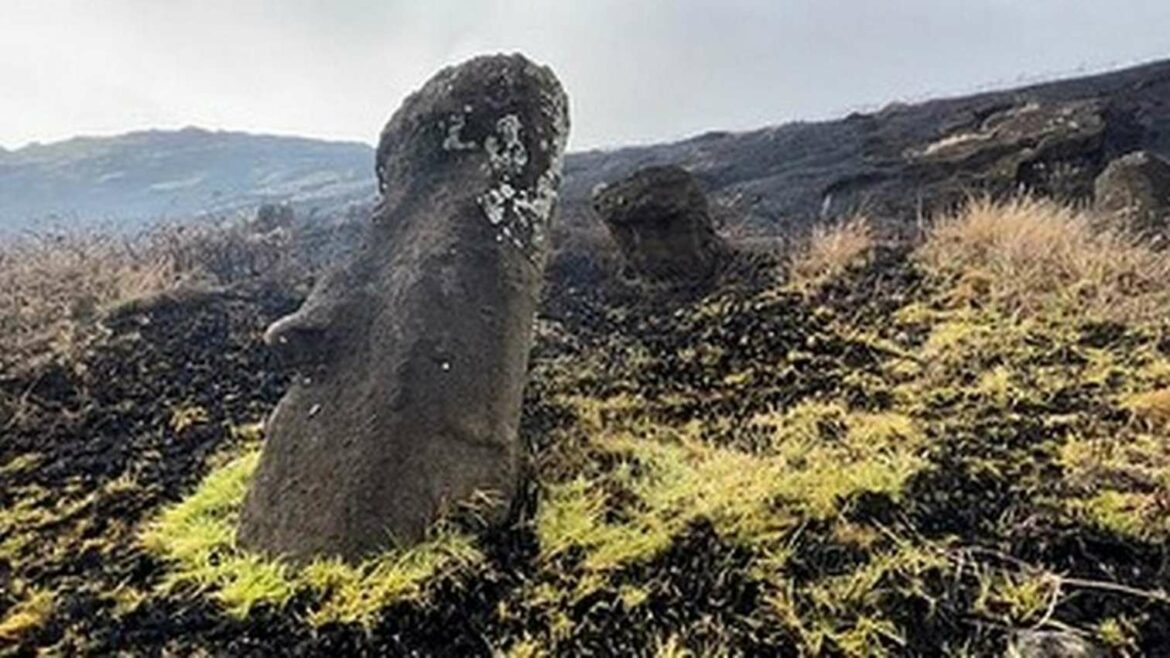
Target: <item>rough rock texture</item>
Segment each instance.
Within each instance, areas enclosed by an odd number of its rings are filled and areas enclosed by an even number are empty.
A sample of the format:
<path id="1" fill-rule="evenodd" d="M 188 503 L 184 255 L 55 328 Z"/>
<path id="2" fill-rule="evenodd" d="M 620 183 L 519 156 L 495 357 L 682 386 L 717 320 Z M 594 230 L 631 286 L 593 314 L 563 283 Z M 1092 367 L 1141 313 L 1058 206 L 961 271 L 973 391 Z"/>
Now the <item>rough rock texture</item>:
<path id="1" fill-rule="evenodd" d="M 1112 161 L 1095 182 L 1095 208 L 1121 227 L 1142 235 L 1167 237 L 1167 230 L 1170 223 L 1170 161 L 1145 151 L 1138 151 Z"/>
<path id="2" fill-rule="evenodd" d="M 642 169 L 626 179 L 598 188 L 593 197 L 593 204 L 616 241 L 625 259 L 637 274 L 659 281 L 701 281 L 711 277 L 726 247 L 714 231 L 705 195 L 694 177 L 684 169 L 674 166 L 656 166 Z"/>
<path id="3" fill-rule="evenodd" d="M 1018 633 L 1007 655 L 1022 658 L 1103 658 L 1109 654 L 1083 637 L 1069 632 L 1053 631 L 1035 631 L 1029 630 Z"/>
<path id="4" fill-rule="evenodd" d="M 273 324 L 265 336 L 299 372 L 297 380 L 269 419 L 265 449 L 242 514 L 239 539 L 244 546 L 300 560 L 322 554 L 354 559 L 397 543 L 416 543 L 441 514 L 475 498 L 485 519 L 501 520 L 517 488 L 519 447 L 516 433 L 545 251 L 544 236 L 555 210 L 562 155 L 568 132 L 567 99 L 551 71 L 514 55 L 481 57 L 442 71 L 404 102 L 383 131 L 376 159 L 381 199 L 365 242 L 352 262 L 323 279 L 298 312 Z"/>
<path id="5" fill-rule="evenodd" d="M 1075 101 L 1064 103 L 1031 102 L 994 112 L 980 121 L 948 132 L 938 140 L 907 150 L 908 175 L 917 182 L 920 199 L 948 202 L 967 192 L 980 191 L 1001 194 L 1022 190 L 1068 199 L 1083 198 L 1091 196 L 1093 179 L 1103 162 L 1106 122 L 1102 105 L 1095 101 Z"/>

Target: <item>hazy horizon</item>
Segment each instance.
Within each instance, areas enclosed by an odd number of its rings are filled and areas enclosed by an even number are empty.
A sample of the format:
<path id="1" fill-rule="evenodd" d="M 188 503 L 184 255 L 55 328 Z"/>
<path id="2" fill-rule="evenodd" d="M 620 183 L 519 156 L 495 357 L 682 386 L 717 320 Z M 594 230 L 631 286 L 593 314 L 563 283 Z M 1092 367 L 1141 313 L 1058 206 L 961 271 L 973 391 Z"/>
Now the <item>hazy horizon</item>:
<path id="1" fill-rule="evenodd" d="M 573 103 L 573 150 L 677 139 L 710 130 L 741 130 L 789 121 L 832 118 L 898 101 L 915 101 L 1103 71 L 1170 57 L 1164 26 L 1170 25 L 1170 3 L 1142 0 L 1108 3 L 912 0 L 892 6 L 837 0 L 703 2 L 699 0 L 569 3 L 529 0 L 492 0 L 472 5 L 454 0 L 421 3 L 350 0 L 328 3 L 264 0 L 153 3 L 142 0 L 103 0 L 88 2 L 11 0 L 0 30 L 0 95 L 0 146 L 12 150 L 34 142 L 188 127 L 372 143 L 400 100 L 441 67 L 482 52 L 519 51 L 555 68 Z"/>

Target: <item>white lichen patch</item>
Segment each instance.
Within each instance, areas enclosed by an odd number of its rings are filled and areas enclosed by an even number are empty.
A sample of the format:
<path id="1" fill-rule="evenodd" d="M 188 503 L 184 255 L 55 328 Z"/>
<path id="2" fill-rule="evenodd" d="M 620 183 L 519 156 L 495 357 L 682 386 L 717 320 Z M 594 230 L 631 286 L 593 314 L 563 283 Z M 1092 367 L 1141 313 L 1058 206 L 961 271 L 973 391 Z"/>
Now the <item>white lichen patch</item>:
<path id="1" fill-rule="evenodd" d="M 474 141 L 468 142 L 463 141 L 461 133 L 466 123 L 466 118 L 465 114 L 456 113 L 451 115 L 442 147 L 445 151 L 463 151 L 476 149 L 477 145 Z"/>
<path id="2" fill-rule="evenodd" d="M 485 139 L 484 147 L 487 152 L 490 166 L 494 172 L 512 176 L 520 175 L 528 161 L 528 155 L 523 143 L 520 138 L 521 124 L 520 119 L 514 114 L 509 114 L 497 120 L 496 127 L 497 135 L 489 136 Z"/>
<path id="3" fill-rule="evenodd" d="M 534 186 L 522 187 L 515 184 L 529 162 L 529 155 L 521 137 L 523 127 L 519 117 L 509 113 L 496 121 L 496 134 L 486 138 L 483 145 L 488 156 L 488 165 L 495 181 L 494 185 L 478 198 L 479 204 L 489 222 L 497 228 L 496 242 L 509 242 L 531 259 L 544 242 L 546 226 L 555 205 L 561 172 L 562 154 L 566 136 L 562 120 L 554 120 L 553 125 L 555 133 L 549 168 L 539 176 Z M 549 142 L 542 140 L 541 145 L 544 149 Z"/>
<path id="4" fill-rule="evenodd" d="M 531 193 L 515 199 L 514 206 L 519 216 L 529 218 L 530 238 L 534 247 L 542 247 L 545 237 L 545 228 L 555 206 L 560 177 L 559 166 L 554 173 L 551 168 L 539 177 L 535 190 Z"/>
<path id="5" fill-rule="evenodd" d="M 502 182 L 496 187 L 489 190 L 481 197 L 480 202 L 490 223 L 496 226 L 501 225 L 504 221 L 506 205 L 517 195 L 515 189 L 506 182 Z"/>

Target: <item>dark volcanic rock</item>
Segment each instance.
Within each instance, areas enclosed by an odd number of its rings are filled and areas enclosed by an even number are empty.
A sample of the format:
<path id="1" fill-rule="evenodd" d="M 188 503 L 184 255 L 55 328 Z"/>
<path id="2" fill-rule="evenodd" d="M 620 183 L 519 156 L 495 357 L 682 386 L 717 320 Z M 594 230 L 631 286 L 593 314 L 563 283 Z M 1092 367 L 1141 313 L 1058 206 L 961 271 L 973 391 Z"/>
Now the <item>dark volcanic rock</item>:
<path id="1" fill-rule="evenodd" d="M 684 169 L 673 166 L 657 166 L 642 169 L 625 179 L 598 189 L 593 198 L 594 207 L 601 216 L 628 263 L 639 274 L 652 279 L 668 281 L 702 281 L 711 276 L 725 247 L 713 228 L 706 197 L 694 177 Z"/>
<path id="2" fill-rule="evenodd" d="M 269 420 L 267 443 L 242 515 L 239 540 L 248 547 L 300 559 L 325 554 L 354 559 L 397 542 L 418 542 L 436 518 L 480 492 L 492 494 L 494 503 L 479 511 L 488 519 L 500 520 L 517 489 L 519 449 L 517 427 L 545 249 L 544 234 L 555 208 L 562 154 L 568 132 L 567 99 L 552 72 L 518 55 L 477 58 L 439 73 L 407 100 L 385 128 L 376 154 L 382 200 L 363 248 L 352 262 L 322 280 L 300 311 L 273 324 L 266 337 L 296 365 L 301 375 Z"/>
<path id="3" fill-rule="evenodd" d="M 1119 226 L 1140 235 L 1165 237 L 1170 216 L 1170 162 L 1154 154 L 1144 151 L 1138 151 L 1112 161 L 1097 179 L 1095 185 L 1095 208 Z"/>
<path id="4" fill-rule="evenodd" d="M 947 203 L 970 191 L 981 191 L 1001 195 L 1023 190 L 1067 199 L 1084 198 L 1092 194 L 1093 179 L 1104 158 L 1106 120 L 1101 105 L 1093 101 L 1075 101 L 1064 103 L 1045 103 L 1031 102 L 992 113 L 975 125 L 960 127 L 927 144 L 907 150 L 908 174 L 917 182 L 920 197 L 933 204 Z"/>

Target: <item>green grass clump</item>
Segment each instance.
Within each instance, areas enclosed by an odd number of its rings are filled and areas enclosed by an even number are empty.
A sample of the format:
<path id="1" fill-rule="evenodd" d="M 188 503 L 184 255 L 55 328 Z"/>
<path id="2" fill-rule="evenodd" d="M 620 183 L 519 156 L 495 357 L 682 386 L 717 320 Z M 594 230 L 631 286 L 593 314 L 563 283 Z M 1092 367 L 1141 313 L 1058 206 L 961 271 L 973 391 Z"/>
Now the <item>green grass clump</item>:
<path id="1" fill-rule="evenodd" d="M 747 546 L 769 546 L 781 541 L 788 531 L 804 522 L 833 518 L 850 498 L 865 491 L 897 498 L 905 481 L 921 468 L 924 437 L 911 418 L 899 414 L 852 411 L 841 402 L 811 402 L 800 404 L 788 411 L 758 415 L 741 430 L 764 435 L 765 448 L 761 452 L 714 445 L 701 439 L 702 422 L 669 429 L 633 418 L 615 427 L 607 427 L 593 439 L 593 449 L 618 465 L 596 478 L 579 477 L 550 487 L 536 522 L 544 557 L 550 559 L 573 547 L 584 550 L 584 563 L 589 569 L 605 570 L 654 557 L 687 527 L 699 521 L 709 522 L 727 540 Z M 620 498 L 619 515 L 609 515 Z"/>
<path id="2" fill-rule="evenodd" d="M 426 583 L 443 574 L 475 564 L 483 559 L 470 536 L 440 528 L 425 542 L 406 549 L 390 551 L 352 566 L 333 559 L 320 559 L 299 567 L 243 550 L 234 540 L 240 509 L 261 452 L 253 447 L 210 473 L 187 498 L 162 512 L 141 534 L 142 544 L 150 551 L 166 559 L 171 566 L 158 586 L 162 594 L 172 594 L 184 588 L 209 593 L 233 616 L 244 617 L 257 605 L 283 606 L 295 593 L 308 590 L 316 594 L 308 612 L 309 621 L 317 625 L 333 622 L 369 622 L 377 611 L 394 602 L 417 599 L 423 595 Z"/>
<path id="3" fill-rule="evenodd" d="M 806 400 L 788 409 L 761 413 L 735 426 L 714 418 L 671 424 L 650 420 L 624 395 L 610 402 L 571 398 L 589 435 L 582 471 L 568 479 L 548 484 L 535 523 L 546 571 L 558 573 L 556 586 L 546 585 L 530 595 L 528 605 L 536 609 L 556 609 L 608 592 L 630 609 L 652 596 L 646 587 L 629 596 L 629 587 L 612 582 L 625 570 L 653 561 L 696 524 L 707 524 L 728 545 L 741 547 L 751 555 L 746 568 L 773 592 L 776 602 L 789 595 L 790 606 L 783 614 L 775 604 L 773 622 L 785 625 L 807 651 L 831 647 L 851 655 L 864 655 L 850 650 L 897 637 L 895 625 L 880 609 L 881 592 L 895 571 L 911 569 L 917 573 L 940 561 L 923 550 L 910 548 L 860 565 L 838 577 L 790 592 L 789 561 L 807 525 L 850 526 L 842 517 L 859 494 L 874 494 L 898 501 L 908 480 L 924 466 L 925 435 L 914 419 L 894 411 L 855 410 L 841 400 Z M 882 543 L 872 528 L 854 528 L 852 539 L 868 535 L 868 544 Z M 713 427 L 731 434 L 718 444 L 706 439 Z"/>
<path id="4" fill-rule="evenodd" d="M 1170 309 L 1170 260 L 1165 253 L 1122 234 L 1094 230 L 1091 216 L 1047 202 L 1024 199 L 1005 204 L 979 202 L 938 224 L 913 256 L 935 287 L 930 298 L 896 312 L 896 328 L 926 330 L 917 364 L 897 389 L 904 401 L 918 405 L 917 416 L 948 416 L 937 421 L 951 433 L 995 422 L 1007 430 L 1028 432 L 1032 439 L 999 445 L 989 440 L 962 447 L 971 465 L 1004 473 L 1036 515 L 1045 507 L 1057 507 L 1066 517 L 1136 540 L 1163 541 L 1170 536 L 1165 500 L 1170 489 L 1170 360 L 1163 346 Z"/>

